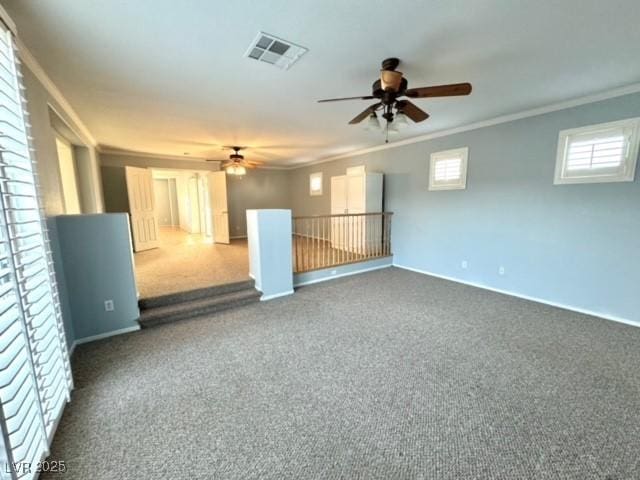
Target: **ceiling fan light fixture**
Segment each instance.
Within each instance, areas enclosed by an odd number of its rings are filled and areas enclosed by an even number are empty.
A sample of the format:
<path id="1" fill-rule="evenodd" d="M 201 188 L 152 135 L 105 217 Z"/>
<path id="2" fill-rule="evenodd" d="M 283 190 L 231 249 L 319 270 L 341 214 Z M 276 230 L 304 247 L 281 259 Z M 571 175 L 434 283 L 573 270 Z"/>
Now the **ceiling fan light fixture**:
<path id="1" fill-rule="evenodd" d="M 409 125 L 407 118 L 407 116 L 402 111 L 398 111 L 395 117 L 395 119 L 393 123 L 396 124 L 397 129 L 403 129 Z"/>
<path id="2" fill-rule="evenodd" d="M 238 176 L 242 176 L 246 174 L 246 170 L 244 166 L 236 164 L 232 164 L 228 166 L 225 168 L 227 174 L 232 175 Z"/>
<path id="3" fill-rule="evenodd" d="M 365 130 L 379 130 L 381 129 L 381 125 L 376 113 L 372 112 L 368 119 L 366 124 L 365 126 Z"/>

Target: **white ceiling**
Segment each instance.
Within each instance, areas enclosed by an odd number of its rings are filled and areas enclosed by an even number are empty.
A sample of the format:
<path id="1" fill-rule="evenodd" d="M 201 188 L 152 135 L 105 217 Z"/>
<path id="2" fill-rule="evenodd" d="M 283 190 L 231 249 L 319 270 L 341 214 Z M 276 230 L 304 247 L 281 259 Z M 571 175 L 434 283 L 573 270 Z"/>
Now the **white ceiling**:
<path id="1" fill-rule="evenodd" d="M 194 157 L 224 158 L 219 145 L 240 144 L 261 147 L 246 153 L 248 158 L 263 159 L 274 165 L 306 162 L 384 143 L 383 136 L 346 123 L 370 103 L 363 101 L 317 104 L 317 99 L 368 94 L 384 57 L 398 56 L 410 87 L 468 81 L 475 87 L 471 97 L 415 100 L 417 104 L 431 114 L 431 118 L 406 130 L 398 139 L 416 136 L 640 82 L 639 28 L 640 4 L 637 0 L 541 0 L 528 2 L 509 0 L 365 0 L 271 0 L 267 1 L 155 0 L 114 0 L 90 1 L 68 0 L 1 0 L 19 27 L 19 35 L 101 145 L 144 152 L 178 155 L 188 152 Z M 307 47 L 310 51 L 287 72 L 242 56 L 250 43 L 261 30 Z"/>

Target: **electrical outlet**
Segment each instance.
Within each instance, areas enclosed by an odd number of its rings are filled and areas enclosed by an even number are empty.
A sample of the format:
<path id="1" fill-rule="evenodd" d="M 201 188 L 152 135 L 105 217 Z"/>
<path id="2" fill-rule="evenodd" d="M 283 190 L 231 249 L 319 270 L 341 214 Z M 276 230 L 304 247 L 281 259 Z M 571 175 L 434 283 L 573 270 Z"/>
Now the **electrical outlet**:
<path id="1" fill-rule="evenodd" d="M 461 265 L 462 269 L 466 269 L 468 268 L 468 264 L 467 260 L 463 260 L 461 263 Z"/>
<path id="2" fill-rule="evenodd" d="M 109 312 L 114 311 L 114 301 L 112 300 L 106 300 L 104 303 L 104 307 L 105 311 Z"/>
<path id="3" fill-rule="evenodd" d="M 505 275 L 505 268 L 504 266 L 500 266 L 498 270 L 499 275 Z"/>

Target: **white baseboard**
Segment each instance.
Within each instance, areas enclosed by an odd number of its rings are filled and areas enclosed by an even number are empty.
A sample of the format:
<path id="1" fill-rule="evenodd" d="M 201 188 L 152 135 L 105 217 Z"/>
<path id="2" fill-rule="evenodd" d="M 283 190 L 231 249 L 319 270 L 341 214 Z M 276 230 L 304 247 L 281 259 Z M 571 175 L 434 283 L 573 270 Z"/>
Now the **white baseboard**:
<path id="1" fill-rule="evenodd" d="M 575 312 L 637 327 L 640 327 L 640 323 L 630 320 L 589 310 L 550 301 L 537 297 L 530 296 L 488 286 L 481 284 L 439 274 L 394 263 L 393 266 L 410 271 L 462 284 L 523 299 Z"/>
<path id="2" fill-rule="evenodd" d="M 81 338 L 75 340 L 71 347 L 70 352 L 74 351 L 76 346 L 82 344 L 110 337 L 135 331 L 140 330 L 140 325 L 135 325 L 137 326 L 128 327 L 96 335 Z"/>
<path id="3" fill-rule="evenodd" d="M 266 301 L 281 297 L 290 295 L 294 293 L 294 290 L 290 290 L 285 292 L 271 295 L 264 295 L 263 294 L 259 301 Z"/>
<path id="4" fill-rule="evenodd" d="M 339 278 L 353 275 L 386 268 L 393 266 L 392 262 L 387 264 L 380 265 L 373 267 L 365 268 L 354 271 L 347 272 L 340 274 L 333 275 L 328 277 L 311 280 L 304 282 L 294 283 L 294 287 L 304 286 L 322 282 L 327 281 L 333 280 Z"/>

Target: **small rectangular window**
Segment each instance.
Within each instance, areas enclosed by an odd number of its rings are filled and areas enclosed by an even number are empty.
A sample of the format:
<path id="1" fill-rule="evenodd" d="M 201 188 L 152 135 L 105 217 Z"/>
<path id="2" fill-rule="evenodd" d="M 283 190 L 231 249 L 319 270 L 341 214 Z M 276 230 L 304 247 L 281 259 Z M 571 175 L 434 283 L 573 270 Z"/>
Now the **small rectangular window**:
<path id="1" fill-rule="evenodd" d="M 323 176 L 322 172 L 311 173 L 310 175 L 309 192 L 311 196 L 319 196 L 323 194 Z"/>
<path id="2" fill-rule="evenodd" d="M 638 153 L 640 118 L 626 120 L 560 131 L 559 138 L 554 184 L 612 182 L 633 181 Z"/>
<path id="3" fill-rule="evenodd" d="M 468 147 L 432 153 L 430 160 L 429 190 L 441 190 L 466 189 L 466 182 L 468 155 Z"/>

